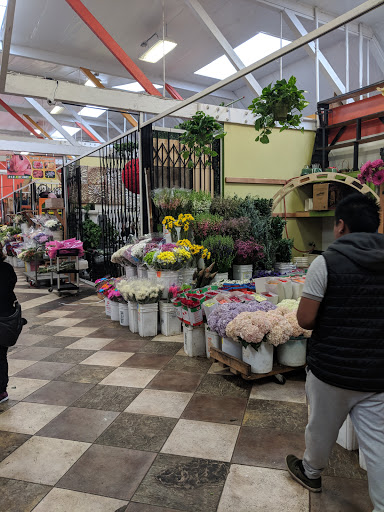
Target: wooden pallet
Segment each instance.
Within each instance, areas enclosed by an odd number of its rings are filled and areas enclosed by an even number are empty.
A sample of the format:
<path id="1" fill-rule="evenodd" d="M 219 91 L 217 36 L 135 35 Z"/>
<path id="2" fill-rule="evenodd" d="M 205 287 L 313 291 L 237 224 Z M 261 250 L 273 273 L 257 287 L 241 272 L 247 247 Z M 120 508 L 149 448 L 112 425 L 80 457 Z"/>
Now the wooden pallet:
<path id="1" fill-rule="evenodd" d="M 306 366 L 294 367 L 284 366 L 277 364 L 274 365 L 271 372 L 264 374 L 260 374 L 252 373 L 251 368 L 249 364 L 214 347 L 210 347 L 211 358 L 219 363 L 224 368 L 228 369 L 235 375 L 239 375 L 246 380 L 256 380 L 271 376 L 274 376 L 304 368 Z"/>

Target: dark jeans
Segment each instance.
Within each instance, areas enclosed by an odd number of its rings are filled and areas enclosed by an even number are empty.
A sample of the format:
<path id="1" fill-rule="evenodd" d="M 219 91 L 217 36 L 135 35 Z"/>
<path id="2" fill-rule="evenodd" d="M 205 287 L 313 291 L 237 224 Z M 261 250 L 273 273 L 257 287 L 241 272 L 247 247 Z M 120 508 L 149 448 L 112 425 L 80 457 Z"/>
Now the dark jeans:
<path id="1" fill-rule="evenodd" d="M 6 391 L 7 386 L 8 382 L 8 366 L 7 355 L 8 347 L 4 347 L 0 346 L 0 394 Z"/>

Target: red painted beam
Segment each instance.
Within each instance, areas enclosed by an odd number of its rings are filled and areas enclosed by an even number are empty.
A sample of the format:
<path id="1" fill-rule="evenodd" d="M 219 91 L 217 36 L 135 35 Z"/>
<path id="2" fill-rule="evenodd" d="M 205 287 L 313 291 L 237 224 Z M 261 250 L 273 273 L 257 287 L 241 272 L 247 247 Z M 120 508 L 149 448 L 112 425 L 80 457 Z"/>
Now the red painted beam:
<path id="1" fill-rule="evenodd" d="M 100 40 L 117 59 L 140 85 L 144 88 L 147 93 L 158 96 L 162 96 L 145 75 L 106 30 L 83 4 L 80 0 L 65 0 L 68 4 L 77 14 L 90 29 Z"/>
<path id="2" fill-rule="evenodd" d="M 183 100 L 183 98 L 181 96 L 170 84 L 166 83 L 165 86 L 165 88 L 167 91 L 172 97 L 173 98 L 177 100 Z"/>
<path id="3" fill-rule="evenodd" d="M 43 139 L 43 137 L 35 132 L 35 130 L 9 106 L 1 99 L 0 100 L 0 105 L 16 119 L 26 128 L 39 139 Z"/>
<path id="4" fill-rule="evenodd" d="M 77 125 L 91 138 L 96 142 L 101 143 L 101 141 L 96 137 L 82 124 L 80 122 L 76 122 Z"/>

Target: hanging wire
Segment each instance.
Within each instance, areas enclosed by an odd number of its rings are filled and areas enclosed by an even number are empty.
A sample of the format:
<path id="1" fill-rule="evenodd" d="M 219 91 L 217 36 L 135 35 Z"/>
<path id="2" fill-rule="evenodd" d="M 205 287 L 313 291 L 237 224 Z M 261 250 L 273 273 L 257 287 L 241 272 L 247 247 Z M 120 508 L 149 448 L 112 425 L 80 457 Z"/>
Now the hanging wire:
<path id="1" fill-rule="evenodd" d="M 281 10 L 280 17 L 280 50 L 283 46 L 283 13 Z M 280 80 L 282 80 L 283 76 L 283 64 L 282 57 L 280 57 Z"/>
<path id="2" fill-rule="evenodd" d="M 162 63 L 163 65 L 163 97 L 165 97 L 165 93 L 166 91 L 165 87 L 166 83 L 165 59 L 165 50 L 164 52 L 165 46 L 165 5 L 164 0 L 162 0 L 162 29 L 163 49 Z"/>

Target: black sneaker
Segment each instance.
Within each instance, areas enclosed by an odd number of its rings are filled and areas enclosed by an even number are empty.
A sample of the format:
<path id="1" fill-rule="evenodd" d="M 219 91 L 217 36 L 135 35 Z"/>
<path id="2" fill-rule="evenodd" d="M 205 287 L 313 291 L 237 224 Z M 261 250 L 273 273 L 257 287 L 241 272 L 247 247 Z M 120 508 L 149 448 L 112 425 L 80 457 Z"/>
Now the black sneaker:
<path id="1" fill-rule="evenodd" d="M 0 403 L 4 402 L 8 400 L 8 393 L 6 392 L 2 392 L 4 393 L 0 393 Z"/>
<path id="2" fill-rule="evenodd" d="M 322 492 L 322 484 L 321 477 L 314 479 L 309 479 L 306 475 L 303 466 L 302 461 L 293 455 L 288 455 L 286 458 L 286 464 L 289 472 L 293 479 L 294 479 L 304 487 L 312 492 Z"/>

